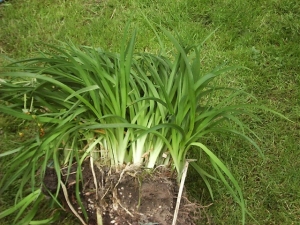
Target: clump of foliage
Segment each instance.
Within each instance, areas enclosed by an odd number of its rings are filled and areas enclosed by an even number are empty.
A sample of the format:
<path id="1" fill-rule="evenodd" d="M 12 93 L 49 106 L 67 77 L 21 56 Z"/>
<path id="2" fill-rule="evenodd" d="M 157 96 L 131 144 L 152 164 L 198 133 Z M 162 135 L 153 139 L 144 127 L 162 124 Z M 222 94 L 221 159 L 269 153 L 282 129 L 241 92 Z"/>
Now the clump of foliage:
<path id="1" fill-rule="evenodd" d="M 108 166 L 120 169 L 127 163 L 141 167 L 152 168 L 163 165 L 176 170 L 179 182 L 190 148 L 196 148 L 209 156 L 212 167 L 216 170 L 219 177 L 242 209 L 242 222 L 245 223 L 246 210 L 242 192 L 236 180 L 220 159 L 200 141 L 207 135 L 217 132 L 237 135 L 251 143 L 262 154 L 260 149 L 246 133 L 251 131 L 240 119 L 240 114 L 256 118 L 252 111 L 254 107 L 265 108 L 247 104 L 234 104 L 234 98 L 246 95 L 243 91 L 214 85 L 215 78 L 229 71 L 241 67 L 227 67 L 221 66 L 207 73 L 201 70 L 201 45 L 186 47 L 179 42 L 167 31 L 162 29 L 178 51 L 170 58 L 163 54 L 134 53 L 134 46 L 136 35 L 134 31 L 127 45 L 124 37 L 120 54 L 83 46 L 79 48 L 69 43 L 59 47 L 49 46 L 53 50 L 38 57 L 13 63 L 6 68 L 11 71 L 1 73 L 1 99 L 0 112 L 25 120 L 34 121 L 38 127 L 36 137 L 29 140 L 20 147 L 0 154 L 0 157 L 8 157 L 11 163 L 7 172 L 0 182 L 1 194 L 16 182 L 20 185 L 16 195 L 16 203 L 12 208 L 0 213 L 1 218 L 18 211 L 15 221 L 23 224 L 48 223 L 56 218 L 56 215 L 44 221 L 32 221 L 44 197 L 41 191 L 41 182 L 49 165 L 54 166 L 58 179 L 58 191 L 60 188 L 61 168 L 66 166 L 70 168 L 73 163 L 77 161 L 77 180 L 80 180 L 82 175 L 80 166 L 87 157 L 91 157 L 97 166 Z M 206 183 L 212 195 L 209 179 L 217 179 L 204 170 L 196 161 L 192 164 Z M 212 104 L 211 99 L 214 93 L 225 90 L 232 92 L 220 102 Z M 23 213 L 31 203 L 31 210 L 22 218 Z M 58 192 L 51 199 L 57 203 Z M 75 186 L 79 192 L 79 181 Z M 80 203 L 79 193 L 77 199 Z"/>

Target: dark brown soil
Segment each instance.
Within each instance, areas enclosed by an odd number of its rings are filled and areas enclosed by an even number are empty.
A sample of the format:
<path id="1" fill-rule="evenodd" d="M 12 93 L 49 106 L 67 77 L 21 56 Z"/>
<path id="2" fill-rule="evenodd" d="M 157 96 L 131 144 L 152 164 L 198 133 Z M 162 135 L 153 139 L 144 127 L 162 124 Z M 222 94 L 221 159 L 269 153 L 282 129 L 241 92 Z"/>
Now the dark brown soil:
<path id="1" fill-rule="evenodd" d="M 153 171 L 147 170 L 142 170 L 133 166 L 128 166 L 118 171 L 113 171 L 106 167 L 98 167 L 94 165 L 94 177 L 91 167 L 90 161 L 88 160 L 82 164 L 82 174 L 83 180 L 79 183 L 80 197 L 88 216 L 88 225 L 97 225 L 97 214 L 102 216 L 103 225 L 109 225 L 113 224 L 118 225 L 171 225 L 175 208 L 178 191 L 178 184 L 169 170 L 162 168 L 158 168 Z M 69 202 L 77 212 L 81 218 L 85 219 L 76 197 L 76 176 L 77 164 L 74 164 L 71 168 L 69 177 L 67 181 L 67 169 L 62 169 L 61 172 L 63 181 L 67 189 L 68 195 L 68 202 L 61 189 L 59 197 L 64 206 L 67 210 L 71 211 L 68 205 Z M 190 225 L 194 224 L 195 204 L 191 204 L 184 195 L 183 196 L 176 225 Z M 57 185 L 57 177 L 54 169 L 49 168 L 46 172 L 44 180 L 44 193 L 50 192 L 55 193 Z M 94 178 L 97 180 L 97 191 L 95 186 Z"/>

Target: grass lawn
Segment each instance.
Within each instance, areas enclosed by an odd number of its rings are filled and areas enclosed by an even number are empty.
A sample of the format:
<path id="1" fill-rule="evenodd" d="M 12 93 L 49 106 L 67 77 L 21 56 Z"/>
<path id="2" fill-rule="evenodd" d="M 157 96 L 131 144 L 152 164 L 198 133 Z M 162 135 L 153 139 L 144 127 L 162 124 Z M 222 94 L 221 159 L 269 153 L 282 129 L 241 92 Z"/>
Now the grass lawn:
<path id="1" fill-rule="evenodd" d="M 299 224 L 300 214 L 300 81 L 300 0 L 273 0 L 263 1 L 225 0 L 221 1 L 171 0 L 160 1 L 148 0 L 88 0 L 84 1 L 74 0 L 70 1 L 60 0 L 11 0 L 0 4 L 0 54 L 7 56 L 0 58 L 0 65 L 6 65 L 8 58 L 19 59 L 36 55 L 38 51 L 47 49 L 46 44 L 57 44 L 61 41 L 71 41 L 75 44 L 99 47 L 113 51 L 118 51 L 125 24 L 131 20 L 131 27 L 139 29 L 136 51 L 158 52 L 159 46 L 158 41 L 143 16 L 144 15 L 154 24 L 159 24 L 181 37 L 184 44 L 201 43 L 210 33 L 215 32 L 202 48 L 203 59 L 201 63 L 204 72 L 226 62 L 230 65 L 243 65 L 251 70 L 239 70 L 220 78 L 218 82 L 238 88 L 242 88 L 251 93 L 257 98 L 256 104 L 264 105 L 285 115 L 295 123 L 292 123 L 265 112 L 257 110 L 260 122 L 244 119 L 258 136 L 257 143 L 263 150 L 265 158 L 260 157 L 257 151 L 243 141 L 231 136 L 214 136 L 204 141 L 225 163 L 238 180 L 243 190 L 248 209 L 254 219 L 247 217 L 246 224 Z M 202 181 L 191 168 L 187 182 L 187 190 L 203 207 L 214 203 L 201 212 L 204 220 L 213 224 L 240 224 L 240 211 L 238 206 L 221 183 L 212 183 L 214 194 L 214 200 L 210 199 L 209 195 Z M 12 148 L 24 140 L 31 133 L 21 121 L 15 121 L 1 115 L 0 124 L 0 153 Z M 0 212 L 13 203 L 12 190 L 4 196 L 0 196 Z M 5 159 L 0 159 L 0 177 L 8 166 Z M 69 217 L 58 224 L 79 224 Z M 161 36 L 167 50 L 173 48 L 164 36 Z M 0 222 L 4 225 L 12 223 L 12 217 Z M 21 138 L 18 133 L 25 130 L 25 136 Z"/>

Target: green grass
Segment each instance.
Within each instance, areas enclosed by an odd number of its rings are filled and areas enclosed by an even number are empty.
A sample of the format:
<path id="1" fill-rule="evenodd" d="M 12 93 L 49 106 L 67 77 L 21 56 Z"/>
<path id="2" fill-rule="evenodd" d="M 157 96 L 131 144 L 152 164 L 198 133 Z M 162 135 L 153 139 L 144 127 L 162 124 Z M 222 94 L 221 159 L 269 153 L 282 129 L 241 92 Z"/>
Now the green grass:
<path id="1" fill-rule="evenodd" d="M 243 190 L 248 209 L 257 222 L 248 217 L 246 224 L 297 224 L 300 219 L 300 174 L 298 170 L 300 163 L 300 97 L 299 93 L 300 69 L 299 59 L 300 55 L 299 39 L 300 29 L 300 2 L 296 0 L 281 1 L 277 0 L 247 2 L 242 0 L 206 1 L 187 0 L 183 1 L 109 0 L 102 1 L 94 0 L 81 1 L 75 0 L 69 1 L 12 0 L 0 5 L 0 53 L 18 59 L 35 55 L 37 50 L 43 50 L 47 47 L 43 43 L 56 44 L 60 41 L 70 40 L 76 44 L 98 46 L 108 50 L 118 51 L 125 24 L 130 20 L 138 30 L 137 51 L 157 52 L 159 45 L 154 34 L 143 18 L 142 12 L 152 22 L 162 25 L 174 33 L 178 33 L 186 44 L 201 42 L 206 36 L 217 28 L 216 32 L 206 43 L 202 51 L 203 58 L 202 67 L 208 70 L 226 61 L 231 65 L 241 65 L 249 67 L 252 71 L 237 71 L 219 80 L 220 83 L 244 88 L 255 96 L 258 102 L 282 113 L 296 123 L 291 123 L 267 113 L 257 111 L 257 115 L 261 118 L 261 123 L 247 121 L 261 139 L 258 144 L 264 150 L 265 160 L 260 157 L 254 149 L 237 138 L 219 135 L 211 138 L 206 144 L 224 161 L 238 180 Z M 240 224 L 240 210 L 221 183 L 213 186 L 215 194 L 213 205 L 205 210 L 215 224 Z M 0 147 L 1 152 L 14 146 L 16 141 L 22 141 L 18 135 L 20 121 L 10 122 L 1 122 Z M 201 179 L 190 169 L 188 181 L 188 192 L 203 205 L 212 203 Z M 0 212 L 7 207 L 14 197 L 8 194 L 0 197 Z M 5 170 L 5 161 L 1 160 L 1 171 Z M 0 65 L 6 63 L 6 59 L 0 58 Z M 171 48 L 164 38 L 167 48 Z M 63 224 L 73 224 L 69 220 Z M 10 224 L 8 220 L 0 223 Z"/>

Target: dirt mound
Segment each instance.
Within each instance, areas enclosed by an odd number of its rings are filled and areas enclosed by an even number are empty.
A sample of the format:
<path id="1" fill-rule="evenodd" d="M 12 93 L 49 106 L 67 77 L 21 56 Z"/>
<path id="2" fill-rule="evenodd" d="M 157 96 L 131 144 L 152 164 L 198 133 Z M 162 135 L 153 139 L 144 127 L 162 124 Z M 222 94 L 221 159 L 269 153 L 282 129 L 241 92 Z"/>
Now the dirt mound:
<path id="1" fill-rule="evenodd" d="M 178 186 L 173 174 L 168 170 L 164 168 L 158 168 L 151 171 L 147 169 L 142 170 L 133 166 L 128 166 L 118 171 L 113 171 L 107 167 L 97 167 L 94 163 L 93 170 L 89 161 L 85 161 L 81 167 L 82 173 L 82 180 L 79 185 L 79 195 L 83 206 L 86 210 L 88 217 L 87 225 L 97 225 L 97 213 L 98 219 L 102 217 L 103 225 L 113 224 L 118 225 L 171 225 L 172 223 L 178 190 Z M 59 197 L 65 208 L 73 212 L 79 218 L 84 218 L 80 205 L 76 196 L 76 179 L 77 163 L 70 168 L 70 174 L 67 178 L 67 168 L 61 170 L 61 173 L 63 182 Z M 193 216 L 195 211 L 195 205 L 190 203 L 184 195 L 182 200 L 177 221 L 177 225 L 189 225 L 194 224 Z M 54 169 L 48 168 L 45 175 L 44 182 L 44 193 L 50 192 L 56 193 L 57 179 Z"/>

